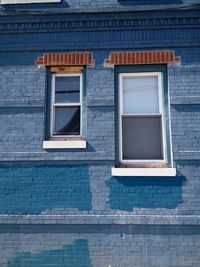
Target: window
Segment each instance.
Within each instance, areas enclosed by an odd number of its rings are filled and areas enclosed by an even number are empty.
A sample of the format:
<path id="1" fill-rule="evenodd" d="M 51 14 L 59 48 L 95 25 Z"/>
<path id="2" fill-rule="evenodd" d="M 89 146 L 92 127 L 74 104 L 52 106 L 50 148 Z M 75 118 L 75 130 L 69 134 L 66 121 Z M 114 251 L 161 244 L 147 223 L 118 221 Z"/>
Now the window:
<path id="1" fill-rule="evenodd" d="M 81 107 L 82 99 L 82 74 L 54 74 L 52 77 L 52 90 L 51 113 L 51 137 L 74 137 L 81 136 L 82 132 L 81 126 L 82 112 L 82 105 Z"/>
<path id="2" fill-rule="evenodd" d="M 47 149 L 60 148 L 86 148 L 86 143 L 83 139 L 83 129 L 82 125 L 83 115 L 83 75 L 82 73 L 59 73 L 57 74 L 51 74 L 51 93 L 49 107 L 47 107 L 50 119 L 49 120 L 49 125 L 47 141 L 43 141 L 43 148 Z"/>
<path id="3" fill-rule="evenodd" d="M 120 148 L 120 162 L 165 162 L 165 139 L 164 135 L 165 131 L 164 127 L 163 116 L 162 74 L 158 72 L 151 72 L 147 73 L 126 73 L 120 74 Z"/>
<path id="4" fill-rule="evenodd" d="M 157 65 L 157 66 L 118 67 L 116 73 L 116 80 L 118 85 L 116 98 L 118 102 L 117 115 L 116 123 L 118 127 L 118 135 L 116 145 L 119 148 L 117 156 L 116 163 L 119 168 L 114 168 L 113 175 L 119 175 L 116 173 L 121 173 L 120 176 L 130 176 L 132 171 L 127 169 L 129 168 L 135 168 L 134 173 L 140 176 L 145 175 L 150 176 L 158 174 L 162 176 L 168 175 L 175 176 L 174 168 L 171 174 L 167 173 L 160 168 L 167 168 L 171 167 L 171 150 L 169 124 L 168 97 L 166 77 L 166 69 L 164 65 L 162 66 Z M 125 173 L 121 170 L 126 167 Z M 148 171 L 144 171 L 147 167 Z M 157 169 L 157 174 L 154 173 Z"/>

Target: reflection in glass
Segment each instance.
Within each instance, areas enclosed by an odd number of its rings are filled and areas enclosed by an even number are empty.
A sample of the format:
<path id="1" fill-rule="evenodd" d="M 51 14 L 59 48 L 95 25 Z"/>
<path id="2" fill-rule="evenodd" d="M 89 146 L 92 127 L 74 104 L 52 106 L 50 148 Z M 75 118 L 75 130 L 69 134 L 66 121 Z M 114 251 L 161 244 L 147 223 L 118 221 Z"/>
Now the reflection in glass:
<path id="1" fill-rule="evenodd" d="M 80 76 L 65 76 L 60 77 L 59 76 L 55 77 L 55 103 L 79 103 L 80 101 Z"/>
<path id="2" fill-rule="evenodd" d="M 123 114 L 158 114 L 159 112 L 159 108 L 158 87 L 158 76 L 154 75 L 156 76 L 135 76 L 123 77 Z"/>
<path id="3" fill-rule="evenodd" d="M 54 135 L 80 135 L 80 106 L 76 106 L 78 107 L 55 107 L 55 118 L 54 131 Z"/>

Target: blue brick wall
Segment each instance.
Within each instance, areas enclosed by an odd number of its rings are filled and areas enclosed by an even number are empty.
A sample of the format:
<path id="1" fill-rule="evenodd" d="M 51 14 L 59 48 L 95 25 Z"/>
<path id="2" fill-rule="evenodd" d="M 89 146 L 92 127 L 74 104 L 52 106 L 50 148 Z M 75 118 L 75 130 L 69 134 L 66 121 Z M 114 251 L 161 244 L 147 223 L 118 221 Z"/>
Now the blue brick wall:
<path id="1" fill-rule="evenodd" d="M 32 151 L 37 151 L 41 149 L 43 136 L 44 136 L 44 130 L 43 126 L 44 122 L 44 112 L 39 108 L 22 108 L 19 107 L 15 108 L 0 108 L 0 119 L 1 125 L 5 126 L 1 129 L 0 136 L 0 146 L 1 152 L 10 152 L 8 151 L 14 152 L 21 151 L 19 152 Z"/>
<path id="2" fill-rule="evenodd" d="M 14 267 L 28 267 L 26 266 L 35 267 L 45 266 L 62 267 L 69 267 L 73 266 L 82 267 L 86 267 L 84 266 L 90 267 L 92 266 L 89 258 L 89 254 L 87 240 L 76 240 L 75 244 L 62 247 L 61 249 L 55 250 L 44 250 L 44 251 L 33 254 L 30 253 L 32 252 L 23 252 L 21 253 L 17 256 L 11 259 L 7 266 Z"/>
<path id="3" fill-rule="evenodd" d="M 90 162 L 86 161 L 78 162 L 75 165 L 57 162 L 48 163 L 27 163 L 23 162 L 15 163 L 5 163 L 0 166 L 0 201 L 2 204 L 0 208 L 0 214 L 21 215 L 71 215 L 73 214 L 77 216 L 97 214 L 112 215 L 118 214 L 127 215 L 147 215 L 152 214 L 172 216 L 173 215 L 199 215 L 200 211 L 200 201 L 198 197 L 199 189 L 199 161 L 187 162 L 177 161 L 178 176 L 173 178 L 165 177 L 111 177 L 111 168 L 115 162 Z M 77 222 L 82 224 L 81 217 Z"/>
<path id="4" fill-rule="evenodd" d="M 46 266 L 107 267 L 155 267 L 159 266 L 172 267 L 199 267 L 200 253 L 200 230 L 199 226 L 200 210 L 199 188 L 200 184 L 200 137 L 199 133 L 200 123 L 200 92 L 199 9 L 191 11 L 148 12 L 148 18 L 145 12 L 104 14 L 60 14 L 56 16 L 35 16 L 13 17 L 12 23 L 9 16 L 0 16 L 1 37 L 0 42 L 0 198 L 0 267 Z M 103 63 L 111 51 L 172 49 L 177 56 L 181 56 L 181 65 L 168 65 L 168 79 L 169 83 L 171 128 L 174 163 L 179 174 L 175 177 L 125 177 L 117 178 L 111 176 L 111 169 L 115 163 L 115 112 L 114 89 L 115 85 L 113 68 L 104 67 Z M 81 150 L 44 151 L 42 147 L 45 130 L 45 98 L 46 76 L 45 69 L 37 68 L 34 63 L 36 58 L 47 52 L 67 52 L 76 50 L 91 51 L 96 62 L 95 66 L 86 69 L 87 120 L 86 127 L 87 149 Z M 140 1 L 62 1 L 61 5 L 56 4 L 51 7 L 87 8 L 114 7 L 126 8 L 131 5 L 137 7 Z M 164 4 L 187 4 L 193 1 L 169 1 Z M 34 8 L 28 5 L 6 8 Z M 36 5 L 37 10 L 48 5 Z M 152 4 L 163 4 L 156 0 Z M 147 1 L 142 1 L 145 6 Z"/>
<path id="5" fill-rule="evenodd" d="M 167 226 L 119 226 L 115 225 L 105 226 L 54 226 L 29 226 L 23 225 L 23 227 L 4 226 L 4 229 L 0 228 L 0 246 L 3 246 L 4 251 L 0 250 L 0 262 L 2 267 L 24 267 L 28 266 L 41 267 L 51 266 L 56 267 L 65 266 L 104 267 L 106 266 L 119 267 L 125 266 L 130 267 L 136 266 L 153 267 L 158 266 L 173 267 L 184 267 L 199 266 L 199 258 L 200 234 L 199 227 L 191 226 L 181 226 L 177 227 Z"/>
<path id="6" fill-rule="evenodd" d="M 171 109 L 172 121 L 172 134 L 173 146 L 174 150 L 181 151 L 179 150 L 186 151 L 200 151 L 200 131 L 199 133 L 200 125 L 200 119 L 199 121 L 200 113 L 200 105 L 188 105 L 187 107 L 183 105 L 176 105 Z"/>
<path id="7" fill-rule="evenodd" d="M 2 58 L 0 72 L 1 81 L 0 85 L 1 95 L 1 99 L 10 99 L 14 100 L 24 98 L 22 99 L 27 99 L 31 100 L 33 99 L 44 100 L 44 90 L 40 89 L 45 86 L 45 70 L 36 68 L 33 64 L 34 64 L 34 59 L 32 62 L 32 66 L 26 66 L 26 64 L 23 66 L 19 66 L 20 64 L 17 58 L 16 59 L 11 56 L 9 63 L 9 57 L 6 57 L 6 63 Z M 9 65 L 11 64 L 12 66 L 13 62 L 16 65 L 13 67 Z M 7 66 L 2 67 L 5 63 Z M 23 57 L 24 59 L 24 54 Z"/>

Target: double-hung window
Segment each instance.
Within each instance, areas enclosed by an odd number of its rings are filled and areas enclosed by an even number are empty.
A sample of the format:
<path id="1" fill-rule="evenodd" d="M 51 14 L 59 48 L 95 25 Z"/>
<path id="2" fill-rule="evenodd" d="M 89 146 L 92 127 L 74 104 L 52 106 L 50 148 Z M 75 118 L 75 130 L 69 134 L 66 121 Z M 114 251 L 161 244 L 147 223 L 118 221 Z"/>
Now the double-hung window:
<path id="1" fill-rule="evenodd" d="M 118 147 L 116 159 L 116 168 L 113 168 L 112 173 L 113 175 L 122 176 L 146 176 L 158 175 L 165 176 L 175 176 L 175 169 L 171 168 L 171 151 L 170 132 L 167 83 L 166 76 L 166 66 L 130 67 L 126 66 L 116 68 L 117 93 L 116 98 L 118 104 L 116 120 L 117 130 L 118 128 L 117 135 L 116 146 Z"/>
<path id="2" fill-rule="evenodd" d="M 82 74 L 53 74 L 52 79 L 51 116 L 51 137 L 80 137 L 82 134 L 82 127 L 81 123 L 82 119 Z"/>
<path id="3" fill-rule="evenodd" d="M 86 142 L 83 137 L 83 76 L 82 72 L 77 73 L 72 73 L 51 73 L 51 87 L 48 88 L 48 93 L 50 90 L 49 99 L 49 104 L 47 107 L 47 124 L 46 139 L 43 143 L 43 149 L 57 149 L 86 148 Z"/>
<path id="4" fill-rule="evenodd" d="M 166 162 L 165 143 L 165 133 L 163 115 L 163 97 L 162 74 L 161 72 L 150 72 L 146 73 L 121 73 L 120 76 L 120 150 L 120 162 Z"/>

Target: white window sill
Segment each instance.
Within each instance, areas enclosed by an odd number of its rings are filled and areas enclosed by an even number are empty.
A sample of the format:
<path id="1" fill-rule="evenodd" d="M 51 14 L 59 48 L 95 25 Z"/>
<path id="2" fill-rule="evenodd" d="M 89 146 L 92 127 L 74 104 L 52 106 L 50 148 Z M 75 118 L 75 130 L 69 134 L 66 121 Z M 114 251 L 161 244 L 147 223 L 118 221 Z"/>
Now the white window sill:
<path id="1" fill-rule="evenodd" d="M 25 4 L 40 3 L 54 3 L 61 2 L 61 0 L 0 0 L 0 4 Z"/>
<path id="2" fill-rule="evenodd" d="M 61 141 L 54 140 L 51 140 L 47 141 L 43 141 L 43 149 L 80 149 L 86 148 L 86 141 L 84 140 L 59 140 Z"/>
<path id="3" fill-rule="evenodd" d="M 112 176 L 152 176 L 176 176 L 176 168 L 112 168 Z"/>

